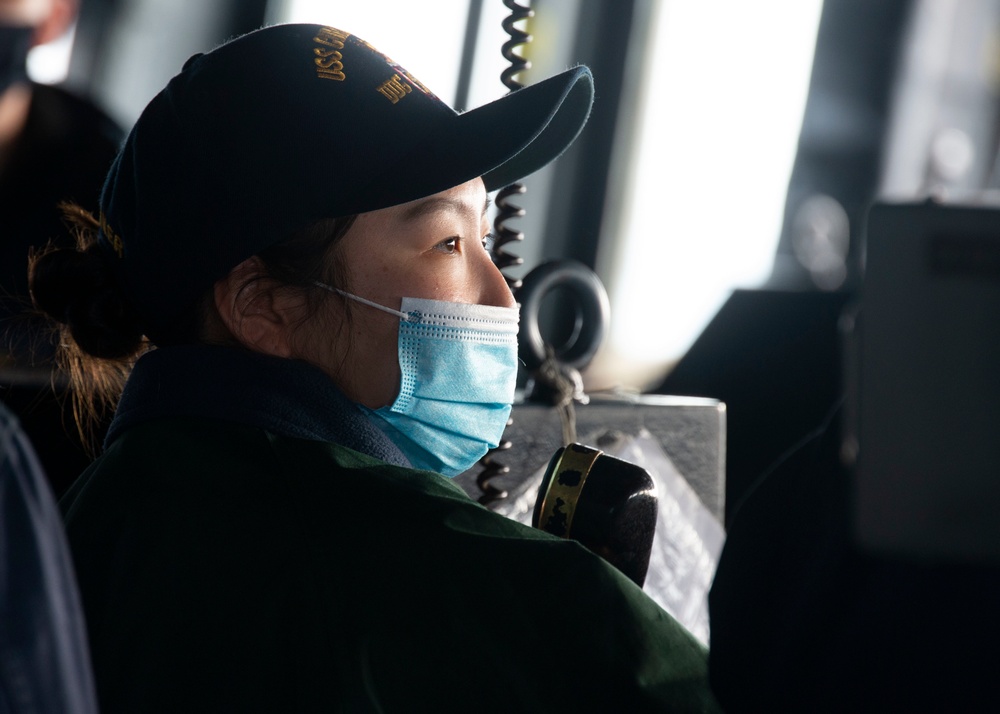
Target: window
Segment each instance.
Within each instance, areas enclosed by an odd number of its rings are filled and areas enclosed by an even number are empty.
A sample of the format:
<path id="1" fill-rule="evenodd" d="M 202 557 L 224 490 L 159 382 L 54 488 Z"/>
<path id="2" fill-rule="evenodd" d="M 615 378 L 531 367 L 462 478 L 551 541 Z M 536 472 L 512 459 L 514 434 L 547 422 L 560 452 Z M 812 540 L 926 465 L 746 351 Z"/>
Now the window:
<path id="1" fill-rule="evenodd" d="M 608 284 L 613 312 L 609 340 L 593 369 L 596 381 L 642 387 L 659 380 L 668 365 L 682 356 L 735 287 L 757 286 L 769 275 L 780 231 L 784 202 L 803 115 L 822 2 L 818 0 L 773 0 L 751 3 L 740 0 L 662 0 L 656 5 L 652 32 L 635 109 L 635 134 L 621 188 L 622 223 L 608 231 L 599 267 Z"/>

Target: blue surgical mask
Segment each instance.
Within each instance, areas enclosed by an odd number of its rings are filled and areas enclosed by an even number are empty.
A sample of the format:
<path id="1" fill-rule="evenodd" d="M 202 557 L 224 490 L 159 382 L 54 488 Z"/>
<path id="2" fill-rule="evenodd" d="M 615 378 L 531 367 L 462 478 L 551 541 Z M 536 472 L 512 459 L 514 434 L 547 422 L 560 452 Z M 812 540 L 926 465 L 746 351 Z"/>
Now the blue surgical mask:
<path id="1" fill-rule="evenodd" d="M 331 287 L 320 285 L 343 296 L 399 317 L 398 357 L 401 374 L 400 392 L 392 405 L 374 410 L 362 407 L 374 422 L 403 452 L 415 468 L 430 470 L 452 477 L 469 469 L 490 449 L 499 445 L 513 403 L 517 372 L 517 338 L 519 311 L 515 308 L 459 303 L 404 297 L 398 311 Z"/>

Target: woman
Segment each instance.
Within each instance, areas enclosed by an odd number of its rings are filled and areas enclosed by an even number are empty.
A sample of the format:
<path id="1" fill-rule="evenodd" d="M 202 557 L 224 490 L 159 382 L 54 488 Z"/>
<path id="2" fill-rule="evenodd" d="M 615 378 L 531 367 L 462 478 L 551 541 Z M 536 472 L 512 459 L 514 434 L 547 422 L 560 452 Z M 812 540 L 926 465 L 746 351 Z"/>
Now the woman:
<path id="1" fill-rule="evenodd" d="M 101 455 L 63 501 L 88 624 L 102 711 L 524 711 L 709 709 L 704 652 L 682 628 L 615 570 L 574 543 L 553 539 L 482 509 L 446 478 L 470 467 L 501 435 L 514 393 L 517 311 L 510 293 L 484 248 L 486 193 L 535 170 L 560 154 L 582 128 L 592 100 L 591 74 L 580 67 L 459 116 L 406 71 L 362 41 L 329 26 L 287 25 L 259 30 L 191 60 L 143 112 L 110 172 L 97 219 L 76 215 L 84 228 L 80 252 L 52 251 L 34 262 L 32 287 L 37 306 L 64 322 L 69 363 L 94 382 L 131 370 Z"/>

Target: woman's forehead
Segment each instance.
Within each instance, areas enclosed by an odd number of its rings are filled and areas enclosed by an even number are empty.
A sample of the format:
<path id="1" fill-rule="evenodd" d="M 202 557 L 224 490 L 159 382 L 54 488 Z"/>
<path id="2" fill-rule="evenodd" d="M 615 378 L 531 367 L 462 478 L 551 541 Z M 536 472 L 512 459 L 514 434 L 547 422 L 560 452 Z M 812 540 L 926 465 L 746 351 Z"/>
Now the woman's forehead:
<path id="1" fill-rule="evenodd" d="M 489 205 L 489 197 L 481 177 L 438 193 L 417 200 L 375 211 L 363 215 L 380 215 L 393 220 L 405 222 L 419 220 L 432 215 L 444 215 L 451 214 L 457 217 L 479 219 L 485 215 Z"/>

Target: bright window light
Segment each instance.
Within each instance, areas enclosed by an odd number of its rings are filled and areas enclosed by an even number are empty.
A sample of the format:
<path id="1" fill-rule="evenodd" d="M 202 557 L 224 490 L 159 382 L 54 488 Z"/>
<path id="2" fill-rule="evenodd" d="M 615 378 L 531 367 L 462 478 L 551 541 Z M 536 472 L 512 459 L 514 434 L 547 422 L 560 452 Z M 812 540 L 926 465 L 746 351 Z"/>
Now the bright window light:
<path id="1" fill-rule="evenodd" d="M 66 79 L 68 72 L 75 31 L 75 24 L 63 36 L 47 44 L 35 47 L 29 53 L 27 64 L 29 77 L 34 81 L 47 84 L 55 84 Z"/>
<path id="2" fill-rule="evenodd" d="M 806 98 L 822 0 L 661 0 L 657 7 L 650 54 L 647 58 L 631 175 L 627 177 L 622 219 L 607 271 L 613 316 L 603 371 L 622 370 L 652 380 L 688 349 L 734 288 L 758 285 L 770 274 Z M 629 386 L 647 386 L 628 378 L 615 375 L 614 380 Z"/>

